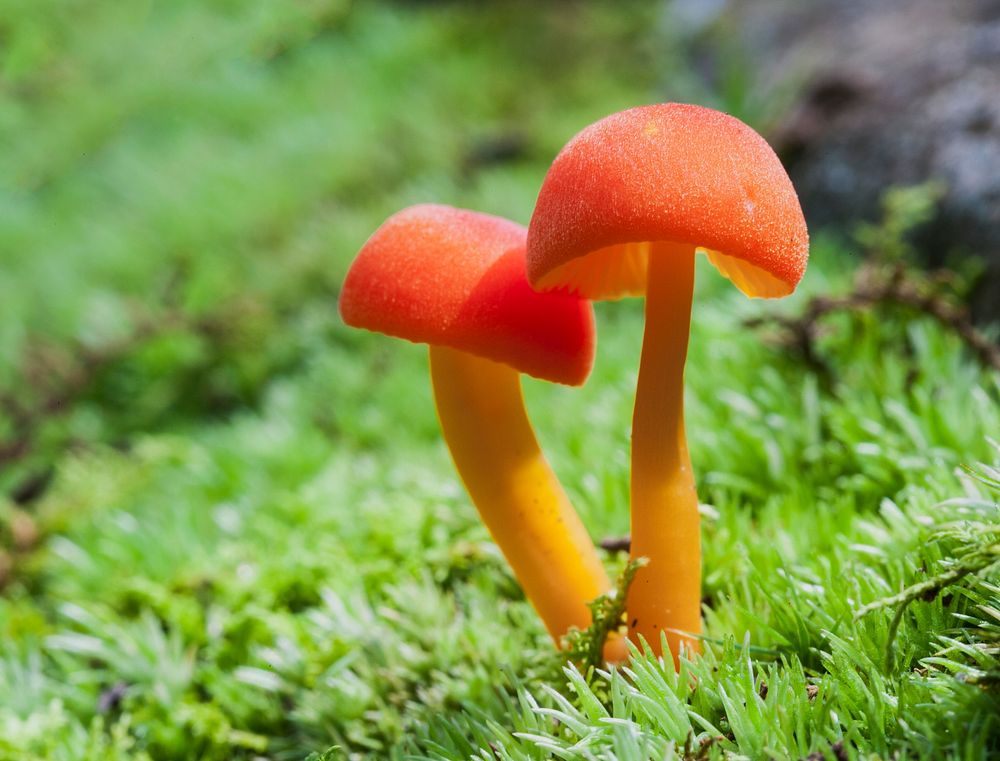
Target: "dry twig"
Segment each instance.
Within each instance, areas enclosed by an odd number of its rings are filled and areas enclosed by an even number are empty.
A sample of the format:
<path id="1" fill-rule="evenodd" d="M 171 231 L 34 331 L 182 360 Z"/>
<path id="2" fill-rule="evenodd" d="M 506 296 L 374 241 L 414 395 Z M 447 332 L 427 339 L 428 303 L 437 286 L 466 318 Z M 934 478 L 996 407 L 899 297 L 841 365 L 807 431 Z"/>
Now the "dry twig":
<path id="1" fill-rule="evenodd" d="M 942 271 L 932 276 L 907 269 L 900 261 L 890 266 L 869 263 L 860 269 L 850 292 L 842 296 L 816 296 L 809 300 L 800 314 L 795 316 L 771 315 L 746 320 L 747 327 L 760 327 L 770 324 L 777 325 L 784 333 L 782 342 L 797 349 L 810 366 L 828 375 L 828 368 L 815 347 L 822 332 L 821 319 L 836 313 L 854 313 L 870 309 L 892 306 L 908 309 L 930 317 L 959 336 L 984 365 L 1000 371 L 1000 348 L 972 323 L 968 310 L 956 303 L 942 292 L 942 284 L 950 280 L 951 272 Z"/>
<path id="2" fill-rule="evenodd" d="M 160 313 L 137 313 L 132 329 L 124 335 L 94 347 L 77 343 L 67 350 L 45 345 L 34 345 L 24 361 L 24 386 L 36 392 L 28 399 L 12 390 L 0 391 L 0 417 L 6 418 L 10 432 L 5 440 L 0 440 L 0 466 L 23 459 L 32 451 L 41 428 L 45 422 L 70 410 L 103 370 L 132 353 L 151 340 L 173 331 L 192 331 L 206 336 L 219 332 L 221 323 L 215 318 L 193 318 L 182 314 L 180 310 L 172 308 Z"/>

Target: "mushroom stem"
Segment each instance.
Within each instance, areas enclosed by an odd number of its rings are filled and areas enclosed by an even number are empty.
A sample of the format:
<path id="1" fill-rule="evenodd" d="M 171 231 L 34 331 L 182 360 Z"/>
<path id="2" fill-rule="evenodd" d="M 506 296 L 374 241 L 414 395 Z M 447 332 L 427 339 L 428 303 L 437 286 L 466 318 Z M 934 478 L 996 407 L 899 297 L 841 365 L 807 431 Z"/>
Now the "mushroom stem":
<path id="1" fill-rule="evenodd" d="M 438 414 L 444 436 L 457 469 L 486 526 L 506 558 L 522 588 L 556 642 L 572 626 L 587 628 L 591 618 L 587 603 L 610 589 L 610 583 L 591 539 L 543 455 L 526 414 L 519 375 L 513 368 L 453 349 L 431 345 L 430 350 L 431 377 Z"/>
<path id="2" fill-rule="evenodd" d="M 683 378 L 688 342 L 694 279 L 694 246 L 659 241 L 650 245 L 645 312 L 645 328 L 633 417 L 631 466 L 631 557 L 646 557 L 650 563 L 639 571 L 630 588 L 627 604 L 630 638 L 640 635 L 659 653 L 661 632 L 665 632 L 676 663 L 682 646 L 697 651 L 698 641 L 690 636 L 700 633 L 700 532 L 697 494 L 685 436 L 683 409 Z"/>

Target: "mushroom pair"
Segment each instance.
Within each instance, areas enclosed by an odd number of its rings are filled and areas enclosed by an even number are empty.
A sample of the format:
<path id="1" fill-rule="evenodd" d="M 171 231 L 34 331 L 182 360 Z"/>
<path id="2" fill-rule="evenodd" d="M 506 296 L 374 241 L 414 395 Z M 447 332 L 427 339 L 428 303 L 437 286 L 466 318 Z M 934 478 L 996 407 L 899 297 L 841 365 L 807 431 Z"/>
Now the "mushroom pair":
<path id="1" fill-rule="evenodd" d="M 627 602 L 629 636 L 644 638 L 658 653 L 663 632 L 676 659 L 682 647 L 696 648 L 700 625 L 700 534 L 697 494 L 684 431 L 683 382 L 694 280 L 694 254 L 699 250 L 749 297 L 780 297 L 792 292 L 802 276 L 808 256 L 808 235 L 796 194 L 776 155 L 759 135 L 735 118 L 697 105 L 665 104 L 630 109 L 610 116 L 581 131 L 559 154 L 544 180 L 524 245 L 522 228 L 493 217 L 441 207 L 415 207 L 392 217 L 366 244 L 349 272 L 340 301 L 346 323 L 431 344 L 432 377 L 442 427 L 463 481 L 526 592 L 554 637 L 590 621 L 586 601 L 610 588 L 588 536 L 542 456 L 524 412 L 516 373 L 498 362 L 542 378 L 573 384 L 583 383 L 592 361 L 594 337 L 589 300 L 646 294 L 646 323 L 633 418 L 631 477 L 632 556 L 649 560 L 633 581 Z M 503 422 L 504 428 L 485 427 L 486 418 Z M 478 454 L 488 449 L 496 459 L 489 463 Z"/>

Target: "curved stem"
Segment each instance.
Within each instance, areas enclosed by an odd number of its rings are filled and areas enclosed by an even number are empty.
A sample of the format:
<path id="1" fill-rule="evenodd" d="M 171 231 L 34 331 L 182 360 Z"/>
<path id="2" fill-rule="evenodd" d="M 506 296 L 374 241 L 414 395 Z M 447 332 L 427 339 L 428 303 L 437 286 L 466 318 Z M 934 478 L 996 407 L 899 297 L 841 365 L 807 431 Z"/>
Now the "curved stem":
<path id="1" fill-rule="evenodd" d="M 683 409 L 683 375 L 687 351 L 694 278 L 694 248 L 687 245 L 655 242 L 650 249 L 646 301 L 646 321 L 633 418 L 631 468 L 631 557 L 647 557 L 650 563 L 638 572 L 628 592 L 629 636 L 642 635 L 658 654 L 661 632 L 666 632 L 668 643 L 676 661 L 681 645 L 697 651 L 697 640 L 676 632 L 700 633 L 700 533 L 697 494 L 685 436 Z"/>
<path id="2" fill-rule="evenodd" d="M 611 586 L 592 541 L 540 449 L 525 410 L 519 374 L 510 367 L 449 348 L 430 347 L 431 375 L 437 409 L 444 436 L 458 471 L 483 520 L 552 637 L 557 641 L 572 626 L 587 628 L 591 619 L 587 603 L 609 590 Z"/>

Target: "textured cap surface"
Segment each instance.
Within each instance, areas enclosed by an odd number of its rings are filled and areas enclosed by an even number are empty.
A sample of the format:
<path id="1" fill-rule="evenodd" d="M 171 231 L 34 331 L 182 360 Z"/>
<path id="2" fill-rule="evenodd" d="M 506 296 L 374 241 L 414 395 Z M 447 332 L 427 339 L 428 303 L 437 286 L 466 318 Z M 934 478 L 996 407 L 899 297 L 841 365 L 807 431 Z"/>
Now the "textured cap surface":
<path id="1" fill-rule="evenodd" d="M 338 303 L 345 323 L 416 342 L 447 346 L 512 366 L 516 370 L 542 379 L 573 385 L 583 384 L 592 366 L 595 344 L 593 309 L 588 301 L 564 291 L 537 293 L 528 285 L 525 270 L 525 227 L 501 218 L 440 205 L 417 205 L 393 214 L 366 242 L 348 272 Z"/>
<path id="2" fill-rule="evenodd" d="M 704 107 L 681 104 L 662 104 L 634 108 L 606 117 L 578 133 L 557 156 L 544 181 L 529 228 L 527 266 L 529 279 L 537 288 L 568 287 L 590 298 L 614 298 L 645 293 L 648 242 L 667 241 L 686 243 L 705 251 L 715 266 L 749 296 L 779 297 L 792 292 L 804 273 L 808 255 L 808 233 L 796 193 L 777 156 L 760 135 L 732 116 Z"/>

